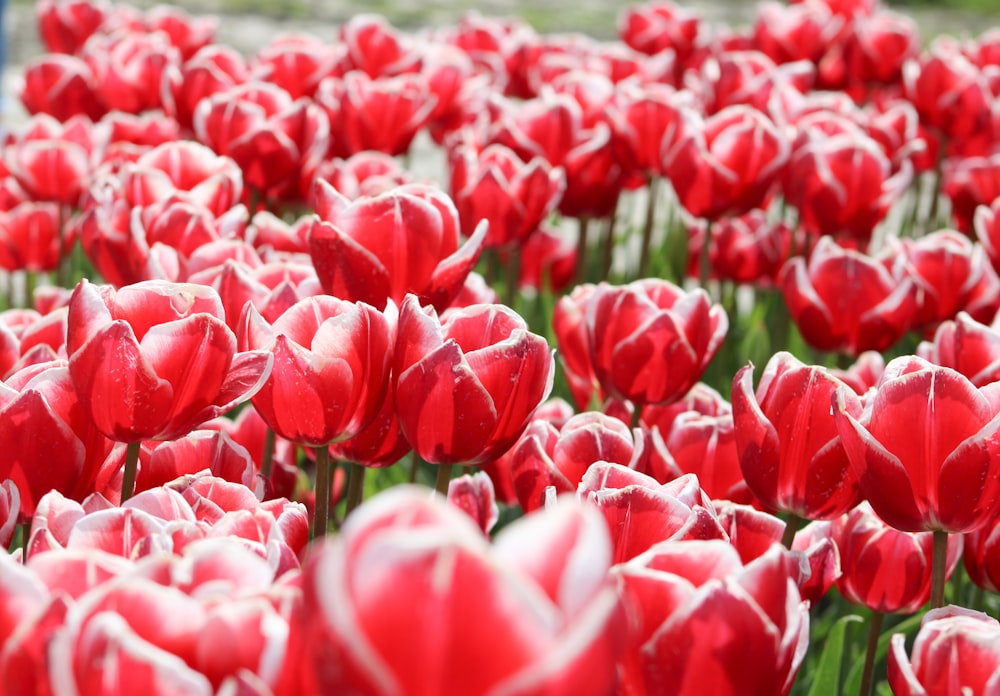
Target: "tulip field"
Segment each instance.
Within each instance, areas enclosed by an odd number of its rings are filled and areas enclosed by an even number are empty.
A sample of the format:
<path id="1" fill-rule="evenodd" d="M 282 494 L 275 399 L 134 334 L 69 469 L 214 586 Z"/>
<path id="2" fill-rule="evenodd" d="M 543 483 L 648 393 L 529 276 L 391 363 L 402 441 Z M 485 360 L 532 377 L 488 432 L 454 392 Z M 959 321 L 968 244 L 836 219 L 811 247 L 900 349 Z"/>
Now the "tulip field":
<path id="1" fill-rule="evenodd" d="M 39 0 L 35 18 L 46 52 L 25 65 L 19 96 L 27 113 L 0 136 L 0 576 L 0 696 L 292 696 L 322 694 L 389 696 L 854 696 L 1000 696 L 1000 74 L 1000 26 L 971 37 L 921 36 L 912 20 L 875 0 L 761 2 L 749 26 L 711 26 L 695 10 L 663 0 L 623 8 L 614 41 L 536 31 L 524 19 L 467 14 L 454 24 L 404 31 L 377 14 L 359 14 L 325 34 L 280 34 L 248 56 L 216 40 L 220 18 L 86 0 Z"/>

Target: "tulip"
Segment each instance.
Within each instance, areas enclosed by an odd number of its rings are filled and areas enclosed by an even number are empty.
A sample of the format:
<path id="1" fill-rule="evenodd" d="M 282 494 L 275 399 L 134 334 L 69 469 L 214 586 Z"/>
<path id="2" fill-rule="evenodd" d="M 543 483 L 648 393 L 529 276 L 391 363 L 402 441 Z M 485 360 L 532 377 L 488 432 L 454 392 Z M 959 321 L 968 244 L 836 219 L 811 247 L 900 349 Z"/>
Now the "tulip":
<path id="1" fill-rule="evenodd" d="M 894 694 L 901 696 L 922 696 L 929 694 L 948 696 L 963 694 L 988 694 L 996 690 L 1000 684 L 1000 623 L 985 614 L 954 606 L 930 611 L 924 616 L 909 657 L 906 653 L 906 637 L 901 633 L 892 636 L 888 658 L 888 678 Z"/>
<path id="2" fill-rule="evenodd" d="M 612 692 L 615 681 L 614 665 L 621 646 L 622 626 L 618 600 L 607 576 L 612 557 L 606 532 L 596 512 L 571 500 L 560 502 L 554 509 L 530 515 L 502 530 L 492 547 L 466 514 L 416 488 L 397 487 L 370 500 L 347 519 L 340 535 L 312 552 L 303 573 L 305 620 L 303 647 L 289 646 L 288 653 L 299 657 L 300 693 L 444 694 L 523 693 L 571 694 Z"/>
<path id="3" fill-rule="evenodd" d="M 1000 379 L 1000 331 L 996 328 L 982 324 L 964 312 L 960 312 L 954 321 L 945 321 L 939 325 L 932 342 L 924 341 L 917 347 L 917 355 L 934 364 L 954 369 L 969 379 L 979 389 Z"/>
<path id="4" fill-rule="evenodd" d="M 691 216 L 713 220 L 726 216 L 741 215 L 763 204 L 766 196 L 780 178 L 789 154 L 789 144 L 777 127 L 762 113 L 746 106 L 731 106 L 702 121 L 690 112 L 680 136 L 663 154 L 666 175 L 671 181 L 681 204 Z"/>
<path id="5" fill-rule="evenodd" d="M 60 124 L 52 117 L 42 114 L 32 118 L 23 134 L 16 142 L 4 150 L 4 160 L 11 173 L 32 199 L 75 205 L 83 192 L 92 169 L 91 154 L 93 147 L 93 137 L 91 123 L 85 118 L 77 117 L 64 124 Z"/>
<path id="6" fill-rule="evenodd" d="M 557 493 L 573 493 L 590 466 L 600 461 L 635 467 L 644 452 L 641 431 L 632 432 L 621 420 L 593 411 L 578 414 L 572 417 L 559 429 L 546 420 L 537 419 L 532 422 L 511 452 L 510 473 L 519 504 L 526 513 L 544 506 L 549 487 L 553 487 Z"/>
<path id="7" fill-rule="evenodd" d="M 392 357 L 393 327 L 386 315 L 363 303 L 354 303 L 326 296 L 302 299 L 270 324 L 250 305 L 244 310 L 239 333 L 240 346 L 273 354 L 273 369 L 253 398 L 253 405 L 276 434 L 293 442 L 312 447 L 321 447 L 356 435 L 373 420 L 381 407 L 387 390 Z"/>
<path id="8" fill-rule="evenodd" d="M 618 33 L 624 43 L 638 51 L 654 56 L 667 48 L 676 53 L 676 76 L 680 77 L 688 61 L 703 41 L 705 25 L 702 19 L 695 11 L 678 5 L 668 0 L 658 0 L 629 8 L 621 13 L 618 20 Z"/>
<path id="9" fill-rule="evenodd" d="M 929 53 L 919 60 L 908 61 L 903 67 L 903 80 L 904 94 L 916 107 L 922 123 L 937 129 L 950 138 L 964 138 L 980 132 L 987 127 L 992 96 L 982 72 L 959 51 L 956 43 L 946 39 L 940 39 L 932 45 Z"/>
<path id="10" fill-rule="evenodd" d="M 736 444 L 744 477 L 752 493 L 767 509 L 786 512 L 805 519 L 833 519 L 855 506 L 861 499 L 857 476 L 852 468 L 831 409 L 834 394 L 840 390 L 844 410 L 857 418 L 861 413 L 861 402 L 843 383 L 823 368 L 805 365 L 788 353 L 780 352 L 769 361 L 755 393 L 752 386 L 753 365 L 744 366 L 734 377 L 732 399 Z"/>
<path id="11" fill-rule="evenodd" d="M 660 542 L 667 540 L 699 540 L 728 538 L 714 507 L 699 485 L 696 476 L 688 474 L 663 485 L 644 474 L 620 465 L 604 462 L 597 462 L 589 467 L 578 488 L 578 496 L 597 507 L 603 514 L 613 541 L 615 563 L 621 563 L 636 557 Z"/>
<path id="12" fill-rule="evenodd" d="M 809 344 L 821 350 L 837 350 L 855 356 L 867 350 L 886 350 L 910 329 L 916 310 L 914 281 L 907 275 L 901 262 L 890 269 L 862 254 L 842 247 L 829 237 L 822 237 L 807 261 L 800 257 L 793 258 L 782 267 L 778 280 L 790 314 L 803 337 Z M 846 284 L 842 281 L 846 277 L 854 278 L 854 282 Z"/>
<path id="13" fill-rule="evenodd" d="M 421 52 L 414 49 L 411 38 L 394 27 L 382 16 L 375 14 L 357 14 L 339 28 L 338 37 L 347 49 L 343 70 L 359 70 L 374 78 L 413 72 L 419 67 Z"/>
<path id="14" fill-rule="evenodd" d="M 488 220 L 489 224 L 484 245 L 488 248 L 506 247 L 522 242 L 534 233 L 557 204 L 565 187 L 563 171 L 552 167 L 542 157 L 535 157 L 529 162 L 521 161 L 514 152 L 501 145 L 491 145 L 478 152 L 472 144 L 462 144 L 453 149 L 450 188 L 465 234 L 472 235 L 482 219 Z"/>
<path id="15" fill-rule="evenodd" d="M 994 153 L 976 156 L 948 158 L 943 164 L 941 189 L 951 202 L 953 222 L 959 231 L 971 233 L 975 224 L 975 217 L 980 206 L 990 206 L 1000 195 L 1000 154 Z"/>
<path id="16" fill-rule="evenodd" d="M 475 305 L 452 312 L 442 325 L 432 308 L 421 308 L 416 296 L 408 295 L 401 306 L 393 369 L 393 381 L 399 425 L 407 439 L 425 461 L 438 464 L 475 464 L 492 460 L 512 446 L 526 426 L 531 413 L 551 392 L 555 361 L 545 339 L 529 332 L 523 319 L 504 305 Z"/>
<path id="17" fill-rule="evenodd" d="M 366 302 L 383 309 L 389 299 L 400 304 L 407 293 L 417 293 L 422 302 L 432 302 L 438 311 L 443 311 L 458 293 L 479 257 L 487 230 L 487 224 L 480 224 L 472 237 L 460 246 L 458 214 L 452 202 L 446 195 L 428 187 L 415 185 L 403 186 L 376 197 L 363 197 L 352 201 L 341 195 L 324 181 L 318 179 L 314 191 L 318 216 L 309 231 L 309 251 L 323 287 L 330 294 L 348 300 Z"/>
<path id="18" fill-rule="evenodd" d="M 489 476 L 481 471 L 474 474 L 465 474 L 450 481 L 447 498 L 449 503 L 466 513 L 487 536 L 498 520 L 499 514 L 492 482 Z"/>
<path id="19" fill-rule="evenodd" d="M 587 301 L 586 327 L 593 370 L 602 388 L 611 396 L 638 404 L 666 403 L 682 397 L 697 381 L 723 342 L 728 326 L 728 318 L 721 306 L 712 304 L 706 292 L 700 288 L 688 292 L 666 281 L 648 278 L 618 288 L 602 282 Z"/>
<path id="20" fill-rule="evenodd" d="M 48 54 L 31 60 L 23 69 L 24 85 L 19 97 L 29 113 L 50 115 L 60 121 L 66 121 L 78 115 L 96 121 L 107 112 L 97 99 L 93 73 L 86 62 L 75 56 L 60 54 Z"/>
<path id="21" fill-rule="evenodd" d="M 96 286 L 83 279 L 70 299 L 67 335 L 70 376 L 83 408 L 106 437 L 130 443 L 122 494 L 127 499 L 132 492 L 140 441 L 150 439 L 174 439 L 252 397 L 270 374 L 272 357 L 264 352 L 236 352 L 236 338 L 223 320 L 221 301 L 215 291 L 203 286 L 152 281 L 127 286 L 118 291 L 108 286 Z"/>
<path id="22" fill-rule="evenodd" d="M 619 663 L 620 691 L 626 695 L 652 693 L 681 696 L 707 693 L 770 696 L 789 692 L 808 645 L 809 626 L 808 603 L 802 602 L 796 585 L 797 563 L 777 544 L 751 563 L 742 563 L 736 550 L 725 540 L 663 542 L 614 570 L 629 618 L 629 634 L 624 656 Z"/>
<path id="23" fill-rule="evenodd" d="M 10 545 L 14 535 L 20 514 L 20 495 L 16 483 L 10 479 L 0 482 L 0 550 L 7 549 Z M 22 547 L 27 545 L 22 539 Z"/>
<path id="24" fill-rule="evenodd" d="M 182 61 L 180 53 L 170 42 L 166 34 L 159 32 L 146 33 L 142 32 L 121 31 L 104 34 L 100 33 L 91 38 L 82 49 L 81 56 L 88 64 L 94 76 L 94 83 L 100 103 L 109 111 L 117 110 L 135 114 L 161 107 L 164 78 L 170 66 L 179 66 Z"/>
<path id="25" fill-rule="evenodd" d="M 987 523 L 1000 507 L 1000 440 L 996 435 L 1000 421 L 994 393 L 990 388 L 977 389 L 966 377 L 948 368 L 935 366 L 918 357 L 899 357 L 888 364 L 869 406 L 860 417 L 852 413 L 845 398 L 838 395 L 834 410 L 841 439 L 860 482 L 861 490 L 879 516 L 896 529 L 913 532 L 939 530 L 952 533 L 969 532 Z"/>
<path id="26" fill-rule="evenodd" d="M 105 2 L 90 0 L 40 0 L 36 7 L 39 30 L 43 43 L 50 52 L 72 54 L 77 53 L 91 35 L 98 31 L 111 15 L 111 7 Z"/>
<path id="27" fill-rule="evenodd" d="M 187 129 L 192 129 L 195 110 L 201 100 L 247 81 L 249 72 L 245 59 L 235 49 L 222 45 L 210 45 L 201 49 L 193 56 L 184 62 L 180 69 L 169 69 L 166 75 L 167 85 L 164 91 L 164 111 L 168 114 L 174 116 L 180 125 Z"/>
<path id="28" fill-rule="evenodd" d="M 831 533 L 839 550 L 842 574 L 837 581 L 838 590 L 850 601 L 875 612 L 911 614 L 928 602 L 932 587 L 932 558 L 933 534 L 926 532 L 905 532 L 894 529 L 881 520 L 873 511 L 871 505 L 865 502 L 833 522 Z M 949 539 L 947 554 L 947 575 L 953 571 L 961 555 L 962 545 L 960 538 Z"/>

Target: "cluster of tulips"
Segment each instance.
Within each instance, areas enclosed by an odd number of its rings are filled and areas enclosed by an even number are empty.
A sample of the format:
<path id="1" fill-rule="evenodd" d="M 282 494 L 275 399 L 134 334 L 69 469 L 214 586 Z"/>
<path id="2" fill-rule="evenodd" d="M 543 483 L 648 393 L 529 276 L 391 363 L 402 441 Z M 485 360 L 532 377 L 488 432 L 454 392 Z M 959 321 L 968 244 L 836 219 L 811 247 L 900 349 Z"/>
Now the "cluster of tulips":
<path id="1" fill-rule="evenodd" d="M 281 35 L 249 57 L 213 41 L 218 20 L 83 0 L 40 0 L 36 15 L 48 53 L 25 66 L 22 100 L 30 115 L 4 137 L 0 173 L 0 546 L 0 695 L 31 695 L 604 694 L 998 694 L 1000 686 L 1000 585 L 1000 103 L 1000 30 L 962 41 L 942 36 L 924 49 L 913 22 L 872 0 L 763 2 L 751 28 L 711 28 L 695 13 L 662 0 L 623 10 L 614 43 L 573 35 L 540 35 L 520 20 L 466 15 L 456 25 L 407 34 L 374 14 L 351 18 L 333 36 Z"/>

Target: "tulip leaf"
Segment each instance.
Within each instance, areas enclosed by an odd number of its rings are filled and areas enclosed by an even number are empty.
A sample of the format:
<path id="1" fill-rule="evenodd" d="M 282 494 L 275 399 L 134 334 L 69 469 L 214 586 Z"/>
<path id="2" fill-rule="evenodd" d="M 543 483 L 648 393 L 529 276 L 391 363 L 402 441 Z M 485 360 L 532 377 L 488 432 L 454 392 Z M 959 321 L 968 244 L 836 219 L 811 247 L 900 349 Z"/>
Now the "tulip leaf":
<path id="1" fill-rule="evenodd" d="M 879 637 L 875 661 L 876 666 L 885 661 L 887 657 L 890 641 L 893 634 L 902 633 L 908 636 L 914 635 L 919 628 L 925 612 L 921 611 L 893 625 L 884 631 Z M 858 694 L 863 670 L 863 659 L 857 661 L 849 674 L 842 693 L 849 694 Z M 876 683 L 876 694 L 879 687 Z"/>
<path id="2" fill-rule="evenodd" d="M 825 646 L 819 660 L 818 666 L 812 676 L 813 680 L 807 696 L 828 696 L 842 693 L 840 686 L 845 649 L 847 628 L 850 623 L 859 623 L 864 621 L 861 616 L 852 614 L 840 618 L 831 628 L 825 639 Z"/>

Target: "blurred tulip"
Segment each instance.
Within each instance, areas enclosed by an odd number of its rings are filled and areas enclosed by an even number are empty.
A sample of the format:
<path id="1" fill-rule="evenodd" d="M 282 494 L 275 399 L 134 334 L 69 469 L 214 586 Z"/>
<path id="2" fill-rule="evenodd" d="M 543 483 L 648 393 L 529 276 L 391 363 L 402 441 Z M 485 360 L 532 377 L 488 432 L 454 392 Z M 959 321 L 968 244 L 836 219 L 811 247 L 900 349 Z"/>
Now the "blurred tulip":
<path id="1" fill-rule="evenodd" d="M 688 292 L 664 280 L 645 279 L 623 286 L 600 284 L 586 303 L 586 330 L 594 372 L 603 389 L 611 396 L 631 401 L 637 405 L 664 403 L 679 399 L 692 387 L 721 346 L 728 327 L 728 318 L 721 306 L 712 304 L 706 292 L 700 288 Z"/>
<path id="2" fill-rule="evenodd" d="M 11 478 L 0 482 L 0 550 L 6 550 L 10 545 L 14 535 L 20 515 L 20 496 L 18 487 Z M 26 545 L 26 541 L 22 540 L 22 547 Z"/>
<path id="3" fill-rule="evenodd" d="M 223 92 L 249 79 L 249 71 L 245 59 L 235 49 L 219 44 L 212 44 L 203 48 L 177 68 L 168 68 L 163 98 L 163 107 L 165 112 L 175 117 L 182 127 L 189 130 L 193 128 L 194 114 L 199 102 L 219 92 Z"/>
<path id="4" fill-rule="evenodd" d="M 790 314 L 803 337 L 809 344 L 821 350 L 842 351 L 854 356 L 868 350 L 885 350 L 898 340 L 911 328 L 916 309 L 916 293 L 913 280 L 906 274 L 902 263 L 897 263 L 891 270 L 861 253 L 842 247 L 829 237 L 819 239 L 808 260 L 797 256 L 783 266 L 778 279 Z M 856 279 L 848 285 L 842 281 L 845 277 Z"/>
<path id="5" fill-rule="evenodd" d="M 281 88 L 267 83 L 249 82 L 217 93 L 199 102 L 193 117 L 193 126 L 199 140 L 211 146 L 217 153 L 231 157 L 242 169 L 245 183 L 261 195 L 270 198 L 295 198 L 310 189 L 311 177 L 327 149 L 330 124 L 318 107 L 304 99 L 295 100 Z"/>
<path id="6" fill-rule="evenodd" d="M 48 50 L 55 53 L 76 54 L 90 36 L 99 30 L 111 16 L 111 6 L 101 0 L 40 0 L 35 7 L 39 30 L 43 42 Z"/>
<path id="7" fill-rule="evenodd" d="M 926 694 L 940 694 L 944 696 L 963 694 L 986 694 L 996 689 L 1000 683 L 1000 623 L 985 614 L 954 606 L 931 610 L 925 615 L 909 656 L 906 653 L 904 634 L 894 634 L 891 640 L 888 658 L 888 680 L 894 694 L 901 696 L 922 696 Z"/>
<path id="8" fill-rule="evenodd" d="M 607 576 L 612 554 L 603 524 L 593 510 L 567 499 L 553 509 L 528 516 L 503 529 L 492 548 L 466 514 L 414 488 L 396 488 L 368 501 L 350 516 L 336 540 L 314 550 L 303 573 L 305 627 L 302 647 L 288 646 L 289 654 L 298 655 L 302 693 L 338 692 L 345 690 L 384 694 L 498 693 L 505 690 L 552 694 L 605 693 L 613 690 L 623 627 L 616 593 Z M 414 534 L 428 540 L 418 549 L 413 546 Z M 585 556 L 586 563 L 569 562 Z"/>
<path id="9" fill-rule="evenodd" d="M 413 183 L 412 174 L 395 158 L 383 152 L 368 150 L 364 150 L 344 159 L 337 158 L 323 162 L 317 170 L 317 177 L 325 180 L 338 193 L 349 199 L 378 196 L 405 184 Z"/>
<path id="10" fill-rule="evenodd" d="M 837 398 L 834 410 L 842 441 L 860 482 L 861 490 L 878 515 L 897 530 L 913 532 L 931 531 L 968 532 L 986 524 L 1000 506 L 1000 441 L 995 434 L 1000 425 L 1000 418 L 993 390 L 976 388 L 966 377 L 948 368 L 935 366 L 918 357 L 904 356 L 889 362 L 869 406 L 860 418 L 852 413 L 842 395 Z"/>
<path id="11" fill-rule="evenodd" d="M 831 406 L 835 394 L 841 389 L 842 408 L 856 418 L 861 415 L 861 401 L 838 379 L 821 367 L 804 365 L 788 352 L 779 352 L 770 359 L 754 394 L 752 364 L 741 368 L 733 380 L 732 402 L 736 444 L 741 468 L 747 484 L 756 499 L 768 509 L 789 513 L 804 519 L 834 519 L 861 501 L 857 478 L 842 444 Z"/>
<path id="12" fill-rule="evenodd" d="M 369 305 L 317 295 L 298 302 L 270 324 L 250 304 L 244 309 L 239 334 L 240 345 L 250 350 L 264 350 L 273 354 L 274 366 L 260 390 L 253 398 L 254 406 L 276 434 L 298 444 L 319 447 L 356 435 L 374 419 L 382 405 L 388 385 L 392 357 L 393 329 L 391 320 Z"/>
<path id="13" fill-rule="evenodd" d="M 47 114 L 62 122 L 77 116 L 97 120 L 106 113 L 106 108 L 99 103 L 94 82 L 94 76 L 89 65 L 79 57 L 61 54 L 47 54 L 30 61 L 23 69 L 24 84 L 19 96 L 29 114 Z"/>
<path id="14" fill-rule="evenodd" d="M 903 65 L 903 80 L 904 94 L 915 106 L 923 123 L 939 130 L 949 138 L 963 138 L 982 131 L 988 123 L 991 93 L 979 69 L 958 51 L 955 43 L 945 37 L 936 41 L 928 53 L 917 60 L 912 60 Z"/>
<path id="15" fill-rule="evenodd" d="M 410 73 L 418 69 L 421 58 L 420 52 L 416 50 L 412 38 L 391 25 L 385 17 L 372 13 L 355 15 L 341 26 L 338 33 L 339 38 L 346 47 L 344 71 L 353 70 L 360 70 L 372 78 Z"/>
<path id="16" fill-rule="evenodd" d="M 4 160 L 11 173 L 32 199 L 39 201 L 50 201 L 75 206 L 88 183 L 93 168 L 92 155 L 93 144 L 92 124 L 86 118 L 76 117 L 63 125 L 48 115 L 35 115 L 27 124 L 26 128 L 14 143 L 4 149 Z"/>
<path id="17" fill-rule="evenodd" d="M 976 388 L 981 388 L 1000 379 L 1000 332 L 997 328 L 981 324 L 964 312 L 960 312 L 954 320 L 943 322 L 934 334 L 933 342 L 923 342 L 918 346 L 917 355 L 934 364 L 954 369 L 969 379 Z"/>
<path id="18" fill-rule="evenodd" d="M 88 40 L 79 54 L 89 65 L 94 77 L 94 84 L 99 101 L 109 111 L 116 110 L 134 114 L 161 107 L 165 76 L 170 66 L 179 66 L 182 61 L 179 51 L 170 44 L 167 34 L 159 32 L 148 33 L 121 30 L 105 34 L 96 34 Z"/>
<path id="19" fill-rule="evenodd" d="M 7 455 L 0 464 L 0 481 L 11 478 L 19 490 L 21 514 L 30 518 L 41 497 L 51 489 L 79 501 L 91 493 L 122 464 L 112 456 L 113 443 L 100 433 L 90 419 L 74 388 L 65 361 L 57 361 L 25 367 L 7 378 L 0 386 L 0 445 L 7 447 Z"/>
<path id="20" fill-rule="evenodd" d="M 481 471 L 474 474 L 465 474 L 449 482 L 447 500 L 453 505 L 467 514 L 487 536 L 498 520 L 499 514 L 492 482 L 489 476 Z"/>
<path id="21" fill-rule="evenodd" d="M 492 460 L 512 446 L 526 426 L 531 414 L 553 388 L 554 360 L 545 339 L 529 332 L 525 320 L 503 305 L 475 305 L 452 312 L 442 325 L 433 309 L 421 307 L 416 296 L 408 295 L 401 306 L 393 367 L 393 381 L 399 425 L 411 445 L 425 461 L 438 464 L 460 463 L 470 465 Z"/>
<path id="22" fill-rule="evenodd" d="M 948 158 L 943 162 L 941 190 L 951 202 L 953 221 L 957 229 L 965 233 L 972 233 L 974 229 L 976 212 L 980 206 L 990 206 L 1000 195 L 1000 152 L 978 156 Z"/>
<path id="23" fill-rule="evenodd" d="M 384 308 L 388 299 L 400 304 L 407 293 L 416 293 L 422 302 L 432 303 L 438 311 L 443 311 L 460 290 L 465 279 L 479 258 L 487 230 L 487 224 L 480 224 L 472 237 L 460 246 L 458 213 L 449 197 L 428 186 L 410 185 L 397 188 L 376 197 L 363 197 L 352 201 L 338 193 L 325 181 L 317 180 L 315 190 L 317 216 L 309 233 L 309 250 L 320 281 L 329 294 L 353 301 L 367 302 L 378 308 Z"/>
<path id="24" fill-rule="evenodd" d="M 745 106 L 731 106 L 702 121 L 692 115 L 676 142 L 663 153 L 666 172 L 682 205 L 691 216 L 713 220 L 725 216 L 741 215 L 762 204 L 773 185 L 780 179 L 789 154 L 789 144 L 777 127 L 762 113 Z"/>
<path id="25" fill-rule="evenodd" d="M 550 487 L 558 493 L 574 493 L 590 465 L 600 462 L 609 462 L 634 468 L 642 458 L 644 446 L 640 431 L 633 432 L 620 420 L 597 412 L 589 411 L 572 416 L 561 428 L 541 419 L 534 419 L 511 452 L 510 471 L 518 501 L 522 509 L 527 512 L 543 507 Z"/>
<path id="26" fill-rule="evenodd" d="M 796 584 L 797 568 L 792 556 L 778 545 L 747 564 L 742 563 L 735 549 L 726 540 L 663 542 L 614 570 L 629 619 L 629 633 L 624 656 L 619 663 L 620 693 L 632 695 L 648 693 L 683 696 L 707 693 L 770 696 L 789 693 L 808 646 L 809 626 L 808 603 L 802 602 Z"/>
<path id="27" fill-rule="evenodd" d="M 482 219 L 489 223 L 484 244 L 485 248 L 500 248 L 519 244 L 534 233 L 557 205 L 565 187 L 565 177 L 560 169 L 551 167 L 545 159 L 537 156 L 528 162 L 520 160 L 514 152 L 501 145 L 491 145 L 478 152 L 472 144 L 462 143 L 451 150 L 450 190 L 461 220 L 463 234 L 472 235 Z"/>
<path id="28" fill-rule="evenodd" d="M 61 219 L 60 206 L 56 203 L 44 203 L 24 202 L 7 211 L 0 212 L 0 267 L 7 271 L 26 270 L 32 272 L 45 272 L 57 270 L 63 250 L 71 248 L 76 241 L 73 228 L 68 228 L 65 235 L 60 226 Z"/>
<path id="29" fill-rule="evenodd" d="M 78 285 L 70 302 L 67 347 L 70 374 L 81 403 L 102 433 L 115 440 L 130 442 L 151 439 L 173 439 L 255 395 L 270 373 L 272 356 L 259 352 L 236 352 L 236 338 L 223 321 L 221 302 L 214 290 L 203 286 L 152 281 L 127 286 L 118 291 L 108 286 L 96 286 L 85 280 Z"/>
<path id="30" fill-rule="evenodd" d="M 607 462 L 596 462 L 589 467 L 580 482 L 577 493 L 580 499 L 595 505 L 604 517 L 612 537 L 615 563 L 622 563 L 636 557 L 660 542 L 668 540 L 691 540 L 726 539 L 727 535 L 712 504 L 698 483 L 697 477 L 689 474 L 662 485 L 650 477 L 621 465 Z"/>
<path id="31" fill-rule="evenodd" d="M 842 575 L 837 582 L 838 589 L 850 601 L 876 612 L 909 614 L 917 611 L 930 600 L 933 535 L 929 532 L 906 532 L 891 528 L 876 515 L 867 501 L 833 522 L 832 535 L 840 552 Z M 946 574 L 950 575 L 957 564 L 962 552 L 961 538 L 951 536 L 948 542 Z"/>

